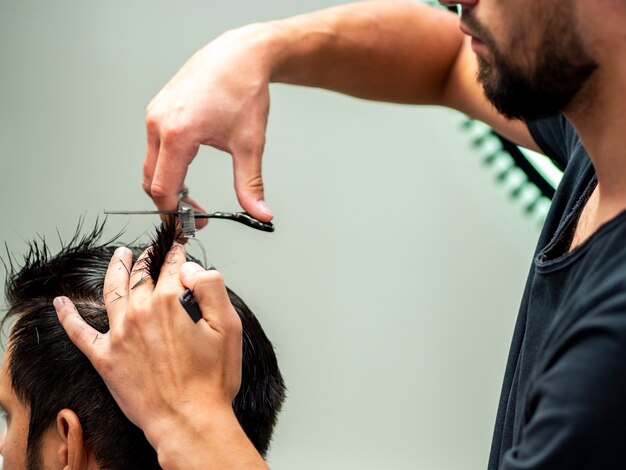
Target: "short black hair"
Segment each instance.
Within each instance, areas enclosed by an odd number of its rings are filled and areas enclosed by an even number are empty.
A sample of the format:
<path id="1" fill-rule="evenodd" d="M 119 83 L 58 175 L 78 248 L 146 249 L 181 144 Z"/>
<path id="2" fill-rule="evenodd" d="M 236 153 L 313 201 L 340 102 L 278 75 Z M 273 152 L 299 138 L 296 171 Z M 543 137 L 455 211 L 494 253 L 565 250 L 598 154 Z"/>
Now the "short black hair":
<path id="1" fill-rule="evenodd" d="M 118 407 L 103 381 L 86 357 L 70 340 L 58 320 L 52 301 L 56 296 L 65 295 L 71 299 L 86 322 L 102 333 L 109 331 L 108 320 L 103 300 L 103 282 L 109 262 L 119 244 L 116 238 L 102 242 L 104 223 L 96 223 L 94 230 L 81 236 L 81 223 L 70 242 L 63 244 L 59 253 L 52 255 L 44 239 L 30 242 L 28 251 L 19 265 L 9 256 L 6 295 L 8 310 L 5 319 L 16 318 L 9 337 L 10 356 L 9 371 L 14 391 L 21 402 L 30 407 L 30 423 L 28 437 L 28 454 L 29 468 L 36 467 L 40 452 L 42 437 L 54 422 L 59 411 L 67 407 L 76 413 L 83 428 L 85 443 L 94 454 L 99 466 L 109 469 L 160 469 L 156 454 L 140 429 L 130 422 Z M 234 412 L 247 435 L 261 455 L 266 455 L 274 427 L 286 393 L 273 347 L 255 316 L 235 293 L 227 289 L 230 300 L 242 321 L 243 333 L 242 380 L 240 390 L 233 403 Z M 174 243 L 177 234 L 174 223 L 167 223 L 158 229 L 152 243 L 147 270 L 155 281 L 168 251 Z M 146 246 L 130 246 L 136 258 Z"/>

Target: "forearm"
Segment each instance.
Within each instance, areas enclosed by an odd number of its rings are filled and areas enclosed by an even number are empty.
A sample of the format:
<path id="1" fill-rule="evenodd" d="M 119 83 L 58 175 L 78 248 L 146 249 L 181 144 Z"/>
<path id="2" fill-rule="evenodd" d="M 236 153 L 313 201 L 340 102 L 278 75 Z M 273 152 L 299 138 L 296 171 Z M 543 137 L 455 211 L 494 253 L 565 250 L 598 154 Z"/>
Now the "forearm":
<path id="1" fill-rule="evenodd" d="M 278 82 L 324 88 L 367 99 L 412 104 L 435 104 L 470 109 L 449 90 L 467 90 L 459 86 L 454 73 L 463 42 L 458 18 L 446 11 L 404 1 L 386 0 L 349 4 L 282 20 L 254 24 L 228 31 L 208 44 L 191 57 L 150 103 L 147 110 L 148 147 L 145 154 L 143 187 L 161 210 L 175 209 L 188 166 L 198 152 L 199 145 L 209 145 L 232 154 L 237 197 L 243 209 L 259 220 L 269 221 L 273 218 L 264 196 L 261 166 L 270 101 L 269 82 Z M 480 88 L 476 84 L 470 92 L 481 94 Z"/>
<path id="2" fill-rule="evenodd" d="M 209 413 L 199 410 L 179 419 L 159 423 L 149 429 L 147 435 L 148 439 L 157 451 L 160 466 L 165 470 L 202 470 L 207 468 L 226 469 L 266 470 L 269 468 L 245 434 L 231 409 L 226 409 L 222 411 L 214 410 Z"/>
<path id="3" fill-rule="evenodd" d="M 464 38 L 458 27 L 458 19 L 450 13 L 424 5 L 401 1 L 372 1 L 345 5 L 266 24 L 270 32 L 263 43 L 263 54 L 270 62 L 270 81 L 324 88 L 368 99 L 405 103 L 426 104 L 441 104 L 442 92 Z"/>

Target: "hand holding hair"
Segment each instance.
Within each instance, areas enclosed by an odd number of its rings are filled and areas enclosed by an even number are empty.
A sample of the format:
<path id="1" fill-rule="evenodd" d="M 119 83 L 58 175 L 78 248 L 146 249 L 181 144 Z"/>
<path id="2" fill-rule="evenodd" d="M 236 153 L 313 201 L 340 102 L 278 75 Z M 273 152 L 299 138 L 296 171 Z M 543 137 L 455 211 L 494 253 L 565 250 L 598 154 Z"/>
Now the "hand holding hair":
<path id="1" fill-rule="evenodd" d="M 148 255 L 145 251 L 132 267 L 132 252 L 126 248 L 117 249 L 109 265 L 104 285 L 104 297 L 110 328 L 105 335 L 87 325 L 68 297 L 58 297 L 54 303 L 61 323 L 76 346 L 86 355 L 103 379 L 117 403 L 130 420 L 143 430 L 148 440 L 157 451 L 160 465 L 165 469 L 244 468 L 268 468 L 245 434 L 233 413 L 232 402 L 239 389 L 241 378 L 242 324 L 230 301 L 221 275 L 215 271 L 206 271 L 194 263 L 185 263 L 185 248 L 176 243 L 167 254 L 156 283 L 151 276 Z M 186 288 L 192 289 L 204 316 L 198 323 L 193 323 L 177 299 Z"/>

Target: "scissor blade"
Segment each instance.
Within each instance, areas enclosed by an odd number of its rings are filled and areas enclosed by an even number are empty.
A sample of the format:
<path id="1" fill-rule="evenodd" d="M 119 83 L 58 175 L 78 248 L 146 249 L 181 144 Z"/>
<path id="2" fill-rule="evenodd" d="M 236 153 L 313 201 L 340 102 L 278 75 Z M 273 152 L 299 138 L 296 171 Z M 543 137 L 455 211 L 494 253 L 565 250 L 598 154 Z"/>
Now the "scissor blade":
<path id="1" fill-rule="evenodd" d="M 167 211 L 149 210 L 144 211 L 104 211 L 104 214 L 111 215 L 180 215 L 180 211 Z"/>

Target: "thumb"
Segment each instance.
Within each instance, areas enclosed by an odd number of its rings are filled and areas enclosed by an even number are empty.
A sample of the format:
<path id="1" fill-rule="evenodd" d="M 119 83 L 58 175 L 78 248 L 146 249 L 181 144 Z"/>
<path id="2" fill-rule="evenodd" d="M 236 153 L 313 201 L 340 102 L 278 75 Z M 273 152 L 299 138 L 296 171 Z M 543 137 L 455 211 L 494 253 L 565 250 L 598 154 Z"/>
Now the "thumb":
<path id="1" fill-rule="evenodd" d="M 233 153 L 234 181 L 236 194 L 241 207 L 253 217 L 259 220 L 266 222 L 272 221 L 273 213 L 269 206 L 265 201 L 261 159 L 262 159 L 262 149 L 259 150 L 239 153 Z"/>
<path id="2" fill-rule="evenodd" d="M 183 285 L 184 286 L 192 291 L 194 290 L 195 279 L 196 273 L 201 272 L 206 270 L 203 267 L 194 262 L 188 261 L 182 265 L 180 272 L 180 280 Z"/>
<path id="3" fill-rule="evenodd" d="M 187 262 L 181 266 L 181 281 L 185 287 L 191 290 L 198 303 L 203 317 L 213 329 L 227 331 L 232 331 L 235 336 L 241 336 L 241 322 L 230 301 L 223 278 L 219 272 L 215 270 L 205 270 L 195 263 Z"/>

